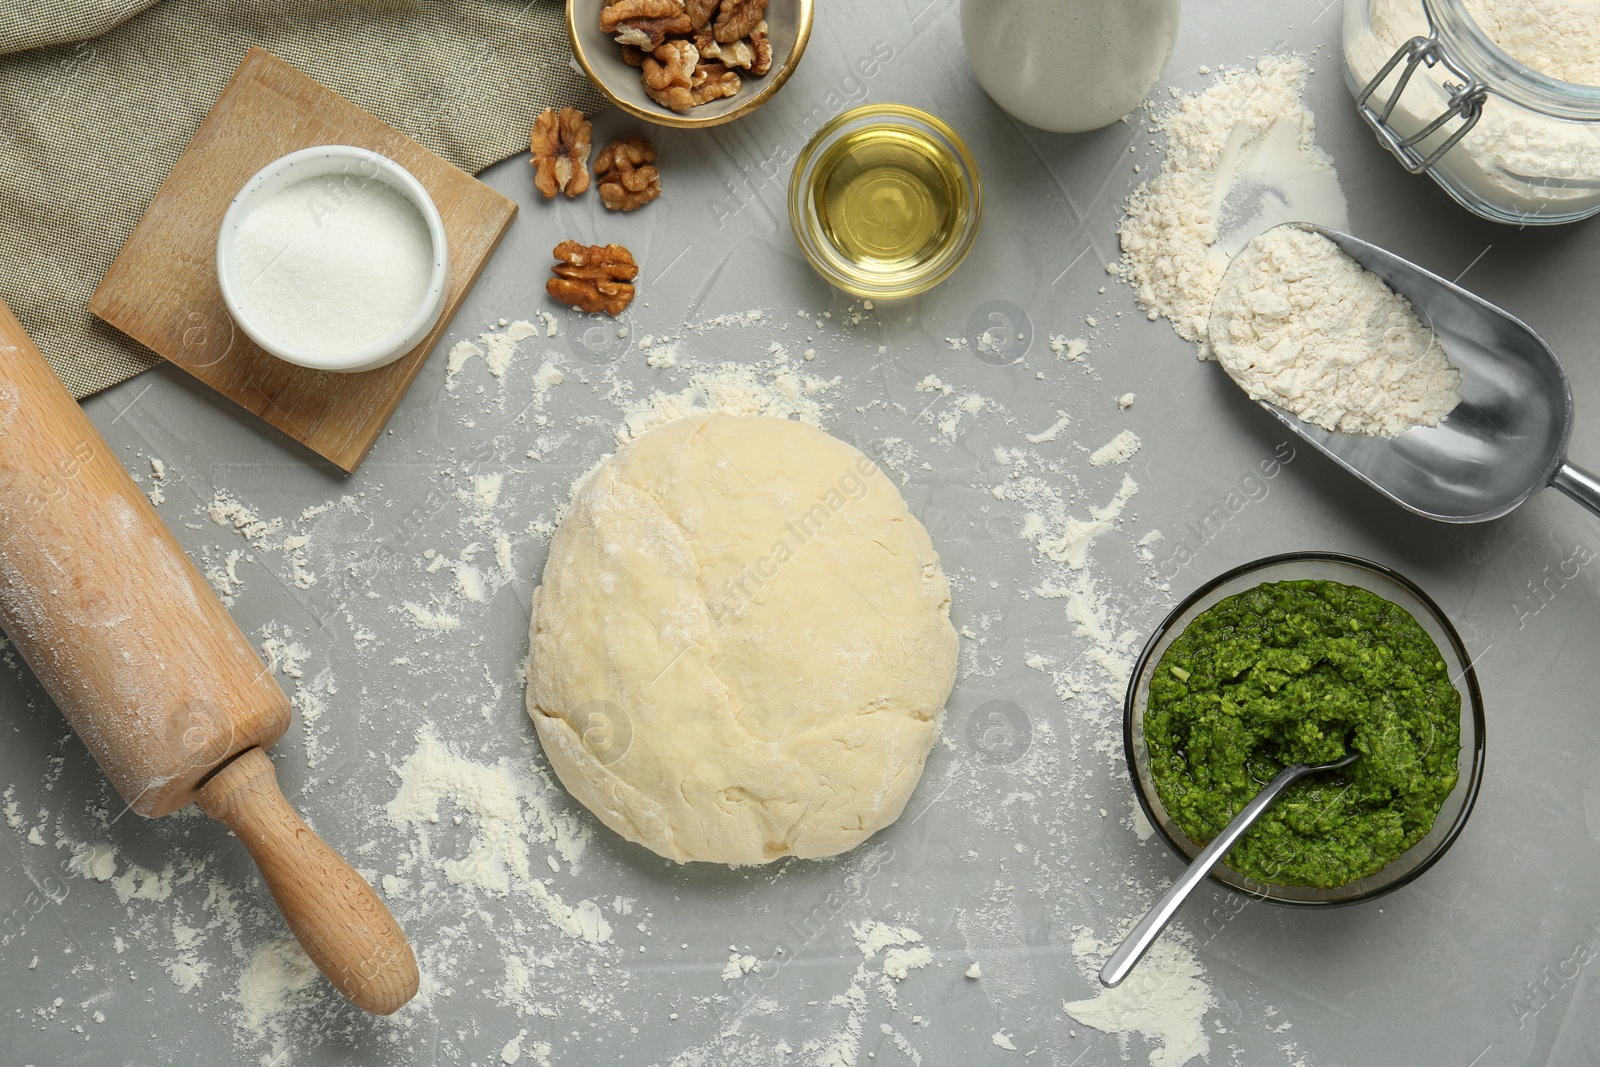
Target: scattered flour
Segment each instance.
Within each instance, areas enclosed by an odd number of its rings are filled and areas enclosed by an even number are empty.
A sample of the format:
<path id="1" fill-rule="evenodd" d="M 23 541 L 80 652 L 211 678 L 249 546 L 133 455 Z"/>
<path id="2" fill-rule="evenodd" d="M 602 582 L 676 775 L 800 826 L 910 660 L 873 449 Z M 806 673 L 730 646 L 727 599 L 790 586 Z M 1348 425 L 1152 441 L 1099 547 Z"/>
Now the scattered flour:
<path id="1" fill-rule="evenodd" d="M 461 624 L 460 618 L 442 611 L 437 611 L 410 601 L 405 601 L 402 605 L 403 609 L 418 628 L 426 631 L 441 632 L 453 631 L 459 628 Z"/>
<path id="2" fill-rule="evenodd" d="M 1141 442 L 1137 435 L 1128 430 L 1123 430 L 1090 455 L 1090 464 L 1099 467 L 1124 463 L 1139 451 Z"/>
<path id="3" fill-rule="evenodd" d="M 1087 340 L 1079 338 L 1068 338 L 1063 335 L 1051 335 L 1048 340 L 1049 347 L 1057 355 L 1071 362 L 1081 362 L 1083 355 L 1087 352 L 1088 346 Z"/>
<path id="4" fill-rule="evenodd" d="M 871 959 L 880 951 L 884 953 L 883 974 L 897 981 L 904 980 L 911 970 L 924 967 L 933 962 L 931 950 L 922 943 L 922 935 L 908 927 L 896 927 L 876 921 L 869 920 L 851 927 L 858 947 L 864 958 Z"/>
<path id="5" fill-rule="evenodd" d="M 293 1011 L 320 974 L 315 964 L 293 938 L 279 938 L 260 945 L 251 955 L 249 964 L 239 977 L 238 999 L 243 1010 L 243 1023 L 252 1030 L 261 1029 L 277 1016 Z"/>
<path id="6" fill-rule="evenodd" d="M 472 358 L 482 357 L 489 372 L 496 378 L 503 378 L 522 341 L 541 336 L 553 336 L 555 332 L 553 316 L 545 316 L 544 329 L 526 320 L 514 321 L 500 331 L 487 331 L 478 336 L 477 343 L 467 340 L 458 341 L 448 352 L 446 362 L 445 385 L 447 391 L 454 392 L 457 387 L 457 376 Z"/>
<path id="7" fill-rule="evenodd" d="M 1121 516 L 1128 502 L 1138 492 L 1138 486 L 1129 475 L 1124 475 L 1116 494 L 1103 508 L 1089 508 L 1090 519 L 1067 518 L 1061 525 L 1059 535 L 1055 537 L 1046 537 L 1042 518 L 1035 513 L 1029 516 L 1031 521 L 1024 528 L 1024 536 L 1033 538 L 1040 552 L 1053 561 L 1065 563 L 1071 570 L 1081 570 L 1085 565 L 1090 547 L 1099 535 L 1110 529 Z"/>
<path id="8" fill-rule="evenodd" d="M 840 1027 L 826 1037 L 805 1042 L 800 1051 L 805 1058 L 802 1062 L 820 1067 L 854 1067 L 860 1063 L 860 1054 L 867 1016 L 894 1010 L 898 1002 L 897 984 L 906 979 L 910 971 L 928 966 L 933 960 L 931 951 L 923 942 L 922 934 L 911 928 L 868 919 L 851 925 L 851 931 L 863 958 L 846 989 L 829 1000 L 830 1005 L 846 1010 L 846 1017 Z M 922 1063 L 921 1054 L 892 1026 L 881 1024 L 880 1030 L 914 1065 Z M 868 966 L 879 954 L 883 954 L 882 970 L 874 973 Z M 707 1063 L 720 1063 L 728 1060 L 714 1060 Z"/>
<path id="9" fill-rule="evenodd" d="M 1117 988 L 1101 990 L 1093 999 L 1063 1003 L 1063 1011 L 1078 1022 L 1123 1037 L 1138 1033 L 1152 1045 L 1149 1056 L 1150 1067 L 1181 1067 L 1196 1058 L 1206 1060 L 1210 1055 L 1210 1039 L 1205 1027 L 1205 1015 L 1218 1004 L 1205 980 L 1204 971 L 1193 951 L 1171 932 L 1154 943 L 1145 958 Z M 1086 978 L 1093 978 L 1118 943 L 1097 940 L 1086 928 L 1075 929 L 1072 951 Z"/>
<path id="10" fill-rule="evenodd" d="M 859 950 L 865 958 L 870 959 L 886 948 L 903 946 L 923 941 L 921 935 L 915 930 L 908 927 L 898 927 L 872 920 L 851 926 Z"/>
<path id="11" fill-rule="evenodd" d="M 931 949 L 927 946 L 918 944 L 910 947 L 889 949 L 884 955 L 883 973 L 897 981 L 904 980 L 911 970 L 928 966 L 933 960 Z"/>
<path id="12" fill-rule="evenodd" d="M 309 568 L 309 558 L 307 551 L 311 539 L 309 535 L 300 534 L 286 537 L 283 542 L 282 549 L 291 566 L 291 579 L 296 588 L 307 589 L 317 584 L 317 577 Z"/>
<path id="13" fill-rule="evenodd" d="M 305 661 L 311 656 L 310 650 L 295 640 L 281 627 L 269 625 L 263 632 L 261 651 L 269 671 L 280 673 L 286 677 L 297 680 L 303 678 Z"/>
<path id="14" fill-rule="evenodd" d="M 455 376 L 465 365 L 470 359 L 484 355 L 484 350 L 469 341 L 463 340 L 453 345 L 447 355 L 446 370 L 446 389 L 452 391 L 456 388 Z"/>
<path id="15" fill-rule="evenodd" d="M 528 338 L 540 336 L 539 328 L 525 320 L 517 320 L 502 332 L 487 332 L 479 335 L 479 341 L 484 347 L 485 364 L 490 373 L 497 378 L 503 377 L 505 372 L 516 352 L 519 342 Z"/>
<path id="16" fill-rule="evenodd" d="M 503 473 L 496 471 L 488 474 L 473 476 L 473 498 L 477 506 L 486 510 L 491 510 L 498 506 L 504 479 Z"/>
<path id="17" fill-rule="evenodd" d="M 164 960 L 163 965 L 173 983 L 184 993 L 192 993 L 205 979 L 212 969 L 211 962 L 202 958 L 200 953 L 205 941 L 205 932 L 201 929 L 188 926 L 179 919 L 172 923 L 173 942 L 177 951 L 175 955 Z"/>
<path id="18" fill-rule="evenodd" d="M 235 528 L 248 540 L 253 542 L 275 534 L 283 527 L 283 520 L 279 518 L 264 520 L 253 510 L 240 502 L 224 490 L 215 490 L 212 503 L 207 507 L 207 513 L 216 525 Z"/>
<path id="19" fill-rule="evenodd" d="M 760 962 L 756 956 L 748 954 L 741 954 L 736 950 L 732 950 L 722 972 L 722 979 L 726 982 L 736 981 L 744 975 L 760 969 Z"/>
<path id="20" fill-rule="evenodd" d="M 838 383 L 838 379 L 829 381 L 810 375 L 800 375 L 788 369 L 784 360 L 775 361 L 768 372 L 769 381 L 759 380 L 755 366 L 727 362 L 713 369 L 691 373 L 689 386 L 674 395 L 658 390 L 645 400 L 627 405 L 617 435 L 618 443 L 627 443 L 650 430 L 691 415 L 716 411 L 748 416 L 763 415 L 795 418 L 812 425 L 819 425 L 824 408 L 816 398 Z"/>
<path id="21" fill-rule="evenodd" d="M 239 1025 L 253 1040 L 269 1042 L 270 1052 L 263 1062 L 288 1062 L 288 1030 L 294 1019 L 313 1005 L 320 975 L 315 965 L 294 938 L 278 938 L 261 944 L 251 953 L 248 964 L 240 974 L 236 996 L 240 1009 Z"/>
<path id="22" fill-rule="evenodd" d="M 1056 440 L 1059 433 L 1069 425 L 1072 420 L 1066 412 L 1057 412 L 1059 417 L 1056 422 L 1046 429 L 1036 434 L 1024 434 L 1025 439 L 1030 443 L 1038 444 Z"/>
<path id="23" fill-rule="evenodd" d="M 171 897 L 176 876 L 175 866 L 167 863 L 161 872 L 152 871 L 135 864 L 130 864 L 123 872 L 109 880 L 120 902 L 126 903 L 132 900 L 166 901 Z"/>
<path id="24" fill-rule="evenodd" d="M 528 1033 L 527 1029 L 521 1029 L 517 1035 L 503 1046 L 500 1054 L 501 1062 L 508 1065 L 520 1063 L 525 1052 L 538 1067 L 550 1067 L 550 1056 L 553 1050 L 549 1043 L 536 1041 L 524 1046 Z"/>
<path id="25" fill-rule="evenodd" d="M 153 506 L 159 506 L 165 502 L 165 494 L 164 483 L 166 476 L 166 467 L 164 462 L 159 458 L 152 456 L 149 460 L 151 468 L 151 486 L 146 495 Z"/>
<path id="26" fill-rule="evenodd" d="M 104 882 L 111 880 L 116 875 L 116 848 L 109 844 L 81 846 L 69 860 L 69 870 L 82 877 Z"/>
<path id="27" fill-rule="evenodd" d="M 402 784 L 385 810 L 396 828 L 412 830 L 417 835 L 411 858 L 397 873 L 393 889 L 404 890 L 401 878 L 411 869 L 439 870 L 451 885 L 467 887 L 495 897 L 505 897 L 514 890 L 530 898 L 553 926 L 569 937 L 595 945 L 612 941 L 613 929 L 595 901 L 583 900 L 571 906 L 550 889 L 550 880 L 533 877 L 529 843 L 548 844 L 554 854 L 546 858 L 576 870 L 592 831 L 573 815 L 555 810 L 549 795 L 553 787 L 502 758 L 496 764 L 481 764 L 459 755 L 427 728 L 417 734 L 417 747 L 397 771 Z M 453 859 L 434 855 L 431 827 L 440 824 L 440 806 L 449 801 L 471 822 L 473 833 L 465 856 Z"/>

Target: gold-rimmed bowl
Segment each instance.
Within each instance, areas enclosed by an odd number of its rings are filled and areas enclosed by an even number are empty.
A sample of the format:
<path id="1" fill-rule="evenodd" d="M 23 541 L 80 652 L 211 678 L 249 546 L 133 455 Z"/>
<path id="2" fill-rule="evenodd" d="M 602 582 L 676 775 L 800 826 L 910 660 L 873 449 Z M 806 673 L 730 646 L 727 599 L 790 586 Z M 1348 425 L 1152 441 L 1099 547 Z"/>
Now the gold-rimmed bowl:
<path id="1" fill-rule="evenodd" d="M 621 45 L 599 28 L 599 16 L 607 0 L 567 0 L 567 24 L 574 57 L 589 79 L 617 107 L 650 123 L 677 128 L 706 128 L 730 122 L 756 110 L 779 91 L 797 68 L 806 48 L 812 28 L 815 0 L 769 0 L 765 15 L 773 57 L 771 69 L 761 78 L 746 77 L 740 93 L 679 113 L 658 104 L 645 93 L 639 69 L 628 65 L 622 58 Z"/>

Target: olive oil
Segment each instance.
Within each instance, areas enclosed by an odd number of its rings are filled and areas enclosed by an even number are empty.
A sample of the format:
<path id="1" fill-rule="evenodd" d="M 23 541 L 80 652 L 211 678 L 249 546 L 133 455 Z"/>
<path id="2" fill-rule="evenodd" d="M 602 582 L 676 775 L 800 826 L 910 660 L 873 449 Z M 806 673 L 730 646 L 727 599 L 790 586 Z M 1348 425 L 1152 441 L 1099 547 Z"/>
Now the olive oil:
<path id="1" fill-rule="evenodd" d="M 926 113 L 895 105 L 876 105 L 845 114 L 820 132 L 799 160 L 791 193 L 791 215 L 803 249 L 816 267 L 836 285 L 862 296 L 895 297 L 921 292 L 949 276 L 972 243 L 982 207 L 975 166 L 951 130 Z"/>
<path id="2" fill-rule="evenodd" d="M 965 199 L 957 163 L 946 150 L 920 131 L 900 126 L 877 126 L 862 129 L 835 143 L 818 163 L 814 194 L 821 232 L 838 253 L 863 273 L 882 283 L 918 273 L 923 265 L 936 258 L 958 232 Z"/>

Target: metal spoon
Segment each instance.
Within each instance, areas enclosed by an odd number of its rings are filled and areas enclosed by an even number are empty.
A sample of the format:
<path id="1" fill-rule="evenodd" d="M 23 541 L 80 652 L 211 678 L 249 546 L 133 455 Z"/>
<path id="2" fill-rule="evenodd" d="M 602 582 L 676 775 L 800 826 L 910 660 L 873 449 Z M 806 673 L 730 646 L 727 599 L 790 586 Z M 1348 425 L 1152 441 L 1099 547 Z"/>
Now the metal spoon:
<path id="1" fill-rule="evenodd" d="M 1553 351 L 1530 327 L 1501 309 L 1400 257 L 1356 238 L 1307 223 L 1287 223 L 1324 236 L 1406 298 L 1437 335 L 1449 360 L 1462 373 L 1462 403 L 1436 427 L 1418 427 L 1392 438 L 1332 432 L 1303 421 L 1272 404 L 1261 405 L 1288 428 L 1390 500 L 1421 516 L 1452 523 L 1482 522 L 1505 515 L 1548 484 L 1600 515 L 1600 478 L 1566 461 L 1566 451 L 1571 429 L 1572 401 L 1567 378 Z M 1219 317 L 1212 318 L 1212 332 L 1219 329 Z"/>
<path id="2" fill-rule="evenodd" d="M 1360 752 L 1354 752 L 1336 761 L 1317 765 L 1294 764 L 1285 768 L 1233 818 L 1224 830 L 1205 847 L 1159 902 L 1127 936 L 1122 944 L 1108 959 L 1099 975 L 1101 984 L 1109 988 L 1119 985 L 1148 950 L 1193 890 L 1289 785 L 1309 774 L 1344 768 L 1359 758 Z"/>

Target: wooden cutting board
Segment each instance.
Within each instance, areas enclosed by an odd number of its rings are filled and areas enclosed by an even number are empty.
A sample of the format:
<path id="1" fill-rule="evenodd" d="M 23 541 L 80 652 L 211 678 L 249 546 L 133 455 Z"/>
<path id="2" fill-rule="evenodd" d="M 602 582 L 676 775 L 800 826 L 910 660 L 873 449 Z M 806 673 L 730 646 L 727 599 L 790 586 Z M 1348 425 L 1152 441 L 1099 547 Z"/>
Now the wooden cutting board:
<path id="1" fill-rule="evenodd" d="M 210 112 L 91 298 L 90 311 L 347 471 L 353 471 L 368 452 L 513 219 L 516 204 L 263 49 L 252 49 Z M 443 219 L 449 243 L 451 279 L 439 324 L 412 352 L 384 368 L 356 374 L 336 374 L 299 368 L 267 354 L 236 328 L 223 302 L 215 275 L 215 242 L 232 196 L 262 167 L 291 151 L 322 144 L 345 144 L 377 151 L 407 168 L 431 194 Z"/>

